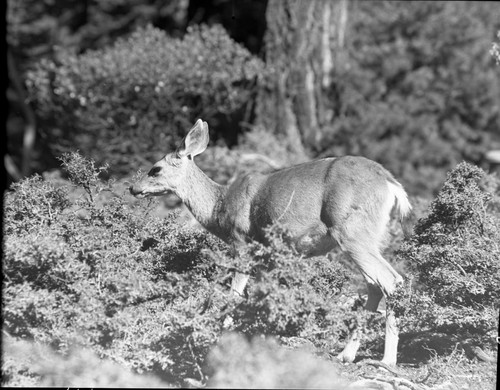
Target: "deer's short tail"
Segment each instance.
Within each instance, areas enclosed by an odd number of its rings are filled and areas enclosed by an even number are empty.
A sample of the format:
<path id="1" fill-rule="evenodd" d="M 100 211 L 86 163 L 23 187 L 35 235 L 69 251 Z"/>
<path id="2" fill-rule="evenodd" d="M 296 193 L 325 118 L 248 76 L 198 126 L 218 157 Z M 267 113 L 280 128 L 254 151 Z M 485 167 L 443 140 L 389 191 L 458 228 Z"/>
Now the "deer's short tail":
<path id="1" fill-rule="evenodd" d="M 395 201 L 395 206 L 396 206 L 402 220 L 410 214 L 412 207 L 410 203 L 406 192 L 400 183 L 396 181 L 389 180 L 387 181 L 390 194 L 394 197 Z"/>

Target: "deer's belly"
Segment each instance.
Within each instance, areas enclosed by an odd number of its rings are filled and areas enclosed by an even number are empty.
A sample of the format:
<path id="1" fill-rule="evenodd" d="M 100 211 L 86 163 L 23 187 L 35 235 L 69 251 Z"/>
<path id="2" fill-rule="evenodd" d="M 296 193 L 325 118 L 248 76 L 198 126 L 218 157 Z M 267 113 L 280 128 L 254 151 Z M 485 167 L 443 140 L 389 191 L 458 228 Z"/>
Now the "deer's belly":
<path id="1" fill-rule="evenodd" d="M 301 235 L 297 238 L 296 245 L 297 250 L 307 256 L 317 256 L 326 254 L 336 247 L 338 245 L 335 241 L 327 232 L 326 227 L 323 229 L 311 229 Z"/>

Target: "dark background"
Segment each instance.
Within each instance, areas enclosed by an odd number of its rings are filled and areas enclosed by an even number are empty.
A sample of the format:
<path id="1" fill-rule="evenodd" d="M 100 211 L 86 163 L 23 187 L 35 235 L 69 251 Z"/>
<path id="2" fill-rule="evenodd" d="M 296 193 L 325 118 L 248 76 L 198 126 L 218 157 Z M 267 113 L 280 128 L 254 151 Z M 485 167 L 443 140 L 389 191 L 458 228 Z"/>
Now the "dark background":
<path id="1" fill-rule="evenodd" d="M 121 176 L 138 168 L 135 155 L 149 161 L 176 143 L 199 114 L 209 121 L 212 140 L 233 148 L 240 144 L 242 134 L 256 127 L 285 140 L 286 148 L 296 161 L 331 155 L 363 155 L 385 164 L 406 185 L 410 193 L 424 195 L 434 194 L 444 180 L 445 172 L 464 159 L 487 169 L 492 168 L 484 156 L 488 150 L 500 148 L 500 102 L 499 69 L 489 52 L 500 27 L 500 4 L 487 2 L 432 2 L 298 1 L 237 0 L 103 1 L 21 0 L 7 4 L 8 89 L 7 154 L 9 181 L 59 167 L 57 157 L 62 151 L 77 150 L 97 160 L 111 163 L 111 173 Z M 240 100 L 227 102 L 228 90 L 223 93 L 210 81 L 210 69 L 206 68 L 204 91 L 208 97 L 181 96 L 176 92 L 164 98 L 165 105 L 170 105 L 170 111 L 158 111 L 145 99 L 139 137 L 122 122 L 119 134 L 139 145 L 150 137 L 162 150 L 147 152 L 140 148 L 99 147 L 118 140 L 117 136 L 99 122 L 90 123 L 91 107 L 85 115 L 76 111 L 70 97 L 44 95 L 44 86 L 67 82 L 58 80 L 64 72 L 83 94 L 93 89 L 91 80 L 78 86 L 79 71 L 67 63 L 72 58 L 79 62 L 92 51 L 108 52 L 118 40 L 150 24 L 164 32 L 169 39 L 182 39 L 191 25 L 222 25 L 229 36 L 263 64 L 254 78 L 235 80 L 235 68 L 225 68 L 226 87 L 236 89 Z M 110 97 L 106 113 L 94 114 L 100 118 L 122 112 L 128 118 L 141 102 L 114 102 Z M 117 76 L 106 81 L 119 96 L 130 94 Z M 171 136 L 162 144 L 155 132 L 163 124 Z M 331 28 L 328 45 L 320 44 L 326 27 Z M 187 101 L 183 112 L 168 101 Z M 184 62 L 186 80 L 191 80 L 189 65 Z M 116 155 L 130 155 L 130 166 Z M 82 132 L 94 141 L 80 141 Z M 30 74 L 41 66 L 45 73 Z M 307 80 L 312 80 L 312 90 L 308 92 Z M 96 69 L 107 65 L 104 58 Z M 148 123 L 149 113 L 156 118 Z M 329 57 L 330 66 L 322 67 Z"/>

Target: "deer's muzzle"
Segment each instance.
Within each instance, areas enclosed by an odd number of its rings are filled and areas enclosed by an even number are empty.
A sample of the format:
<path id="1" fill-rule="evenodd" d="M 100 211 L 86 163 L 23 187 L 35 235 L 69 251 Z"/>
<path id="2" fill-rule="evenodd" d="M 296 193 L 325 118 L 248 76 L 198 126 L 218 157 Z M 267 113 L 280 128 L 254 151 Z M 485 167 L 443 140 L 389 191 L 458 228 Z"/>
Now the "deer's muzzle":
<path id="1" fill-rule="evenodd" d="M 129 187 L 129 190 L 132 195 L 138 198 L 142 198 L 148 195 L 145 193 L 144 193 L 143 189 L 136 185 L 133 185 Z"/>

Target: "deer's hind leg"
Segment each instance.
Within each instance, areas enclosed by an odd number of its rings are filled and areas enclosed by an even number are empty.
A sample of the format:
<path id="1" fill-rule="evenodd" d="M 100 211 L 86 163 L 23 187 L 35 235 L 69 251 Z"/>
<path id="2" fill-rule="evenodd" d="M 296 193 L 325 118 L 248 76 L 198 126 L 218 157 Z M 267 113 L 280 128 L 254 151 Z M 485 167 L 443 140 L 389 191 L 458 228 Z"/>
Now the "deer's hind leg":
<path id="1" fill-rule="evenodd" d="M 375 313 L 382 298 L 393 293 L 397 285 L 404 280 L 383 257 L 381 253 L 382 244 L 385 238 L 389 213 L 384 210 L 379 215 L 369 216 L 361 212 L 352 214 L 343 221 L 342 228 L 334 228 L 330 230 L 331 235 L 339 244 L 342 250 L 347 253 L 359 269 L 367 284 L 368 290 L 368 299 L 365 305 L 365 309 Z M 385 345 L 383 362 L 392 365 L 396 364 L 398 336 L 397 322 L 392 311 L 386 310 L 386 319 Z M 352 362 L 360 345 L 362 335 L 357 328 L 349 338 L 347 344 L 338 357 L 344 361 Z"/>
<path id="2" fill-rule="evenodd" d="M 367 251 L 354 253 L 348 252 L 360 269 L 367 283 L 368 298 L 365 304 L 365 309 L 371 312 L 376 312 L 382 298 L 393 292 L 398 282 L 402 281 L 401 277 L 380 254 L 372 254 Z M 398 340 L 398 335 L 397 322 L 393 312 L 387 306 L 386 315 L 385 346 L 383 362 L 390 365 L 395 365 L 396 361 Z M 356 328 L 351 334 L 344 349 L 338 356 L 339 359 L 346 362 L 351 362 L 354 360 L 363 336 L 359 328 Z"/>
<path id="3" fill-rule="evenodd" d="M 341 353 L 337 355 L 338 359 L 345 362 L 353 362 L 355 358 L 362 341 L 363 335 L 359 327 L 356 327 L 351 333 L 348 338 L 345 346 Z M 369 283 L 367 280 L 367 285 L 368 297 L 364 307 L 367 310 L 371 312 L 376 312 L 378 308 L 380 302 L 384 295 L 381 288 L 375 283 L 371 281 Z M 350 256 L 354 260 L 352 253 L 348 252 Z"/>

